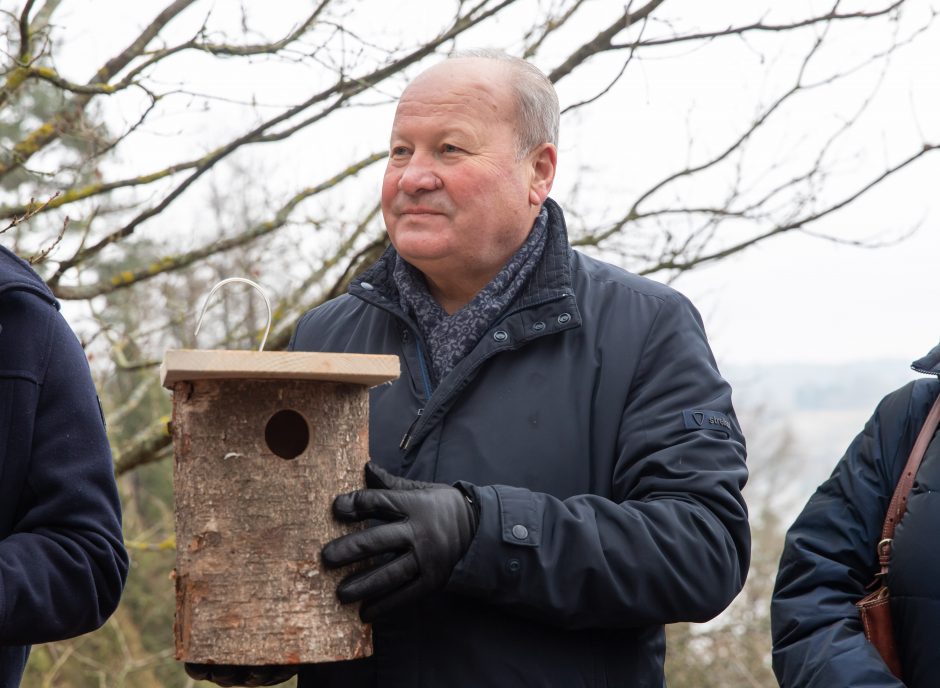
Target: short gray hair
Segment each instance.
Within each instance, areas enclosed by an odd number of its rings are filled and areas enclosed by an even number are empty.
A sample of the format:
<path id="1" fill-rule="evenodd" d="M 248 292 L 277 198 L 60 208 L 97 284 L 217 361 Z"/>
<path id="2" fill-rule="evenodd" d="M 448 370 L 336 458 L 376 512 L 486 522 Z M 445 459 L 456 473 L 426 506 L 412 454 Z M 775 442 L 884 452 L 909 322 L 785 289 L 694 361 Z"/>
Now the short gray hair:
<path id="1" fill-rule="evenodd" d="M 497 49 L 484 48 L 459 51 L 447 59 L 484 59 L 498 61 L 504 63 L 510 71 L 512 84 L 517 107 L 516 137 L 517 141 L 517 158 L 521 159 L 538 146 L 546 142 L 558 146 L 560 113 L 558 97 L 552 84 L 542 71 L 529 62 Z"/>

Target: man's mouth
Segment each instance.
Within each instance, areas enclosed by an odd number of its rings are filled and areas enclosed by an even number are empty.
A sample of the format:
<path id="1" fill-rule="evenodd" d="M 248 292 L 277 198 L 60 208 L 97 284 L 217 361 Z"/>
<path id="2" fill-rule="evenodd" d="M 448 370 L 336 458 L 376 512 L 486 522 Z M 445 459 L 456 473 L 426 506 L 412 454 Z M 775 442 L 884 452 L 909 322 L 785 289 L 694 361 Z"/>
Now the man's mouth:
<path id="1" fill-rule="evenodd" d="M 437 209 L 418 206 L 408 207 L 401 210 L 400 214 L 405 215 L 418 215 L 420 214 L 437 215 L 443 214 L 443 212 Z"/>

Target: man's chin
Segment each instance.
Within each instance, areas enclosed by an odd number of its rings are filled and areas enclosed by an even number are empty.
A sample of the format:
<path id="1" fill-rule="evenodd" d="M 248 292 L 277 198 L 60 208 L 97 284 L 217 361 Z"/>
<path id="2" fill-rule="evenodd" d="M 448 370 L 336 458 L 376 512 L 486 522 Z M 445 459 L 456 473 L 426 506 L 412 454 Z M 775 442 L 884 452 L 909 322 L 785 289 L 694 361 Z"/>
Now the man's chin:
<path id="1" fill-rule="evenodd" d="M 441 241 L 439 236 L 435 238 L 429 237 L 419 237 L 407 234 L 400 235 L 391 241 L 400 256 L 406 261 L 423 272 L 447 262 L 452 254 L 452 249 L 445 243 Z"/>
<path id="2" fill-rule="evenodd" d="M 436 224 L 429 222 L 398 222 L 393 232 L 389 231 L 390 238 L 398 253 L 408 260 L 410 255 L 418 260 L 434 260 L 446 256 L 450 247 L 450 243 L 447 239 L 449 233 L 442 223 Z"/>
<path id="3" fill-rule="evenodd" d="M 400 250 L 396 245 L 396 250 L 403 259 L 420 270 L 424 271 L 446 259 L 448 254 L 440 250 L 416 249 L 406 246 Z"/>

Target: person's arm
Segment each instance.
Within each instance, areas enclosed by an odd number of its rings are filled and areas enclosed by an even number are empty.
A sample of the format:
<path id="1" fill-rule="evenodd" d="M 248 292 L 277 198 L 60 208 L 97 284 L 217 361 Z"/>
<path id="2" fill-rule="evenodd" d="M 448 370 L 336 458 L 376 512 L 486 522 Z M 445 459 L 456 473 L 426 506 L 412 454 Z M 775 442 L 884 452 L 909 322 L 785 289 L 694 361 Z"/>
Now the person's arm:
<path id="1" fill-rule="evenodd" d="M 30 456 L 6 456 L 5 462 L 28 462 L 24 490 L 20 497 L 12 533 L 0 542 L 0 644 L 17 645 L 54 641 L 87 632 L 101 626 L 118 604 L 128 569 L 128 561 L 122 538 L 119 503 L 110 452 L 98 401 L 83 351 L 63 318 L 57 312 L 50 321 L 51 333 L 47 367 L 39 385 Z M 13 433 L 18 419 L 33 411 L 33 407 L 12 409 Z"/>
<path id="2" fill-rule="evenodd" d="M 665 300 L 651 328 L 618 432 L 619 455 L 612 481 L 615 500 L 586 494 L 563 500 L 521 488 L 495 485 L 473 487 L 481 516 L 476 536 L 450 578 L 448 590 L 477 596 L 534 617 L 568 627 L 636 627 L 683 621 L 704 621 L 720 613 L 742 587 L 749 563 L 750 534 L 741 490 L 747 477 L 743 439 L 732 409 L 730 388 L 719 376 L 697 312 L 682 295 Z"/>
<path id="3" fill-rule="evenodd" d="M 772 599 L 773 668 L 783 688 L 801 688 L 862 685 L 874 687 L 900 688 L 904 685 L 891 674 L 873 646 L 865 638 L 855 603 L 864 596 L 877 568 L 876 547 L 896 479 L 918 428 L 911 418 L 923 418 L 927 409 L 911 408 L 913 383 L 886 397 L 836 467 L 831 477 L 818 488 L 788 532 Z M 922 407 L 927 395 L 918 395 L 914 406 Z"/>

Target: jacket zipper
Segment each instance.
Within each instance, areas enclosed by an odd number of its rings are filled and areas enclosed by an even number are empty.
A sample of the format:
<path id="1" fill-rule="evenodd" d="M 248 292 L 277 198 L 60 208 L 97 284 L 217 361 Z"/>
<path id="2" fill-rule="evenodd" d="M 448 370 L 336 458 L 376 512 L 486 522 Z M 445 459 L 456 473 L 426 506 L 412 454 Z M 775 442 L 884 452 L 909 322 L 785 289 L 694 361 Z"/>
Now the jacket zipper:
<path id="1" fill-rule="evenodd" d="M 366 298 L 358 293 L 353 295 L 383 310 L 407 325 L 415 339 L 420 371 L 423 384 L 426 404 L 430 399 L 432 394 L 429 375 L 419 332 L 412 326 L 410 321 L 392 308 L 388 307 L 377 298 Z M 399 446 L 403 451 L 407 448 L 414 430 L 423 415 L 424 407 L 417 409 L 416 416 L 403 436 Z"/>
<path id="2" fill-rule="evenodd" d="M 415 340 L 419 361 L 419 365 L 422 377 L 422 381 L 424 385 L 425 397 L 426 402 L 430 399 L 432 392 L 424 354 L 420 336 L 415 332 Z M 423 409 L 422 409 L 418 413 L 419 418 Z"/>
<path id="3" fill-rule="evenodd" d="M 406 450 L 410 442 L 411 436 L 414 429 L 423 414 L 424 409 L 419 407 L 416 417 L 411 424 L 405 434 L 404 434 L 399 446 L 401 450 Z"/>
<path id="4" fill-rule="evenodd" d="M 429 379 L 420 336 L 409 320 L 385 305 L 379 299 L 367 298 L 358 294 L 353 295 L 383 310 L 407 324 L 415 337 L 420 369 L 424 386 L 426 406 L 418 409 L 416 416 L 403 436 L 399 444 L 400 450 L 407 451 L 415 432 L 418 427 L 432 396 Z M 505 313 L 500 317 L 500 321 L 518 313 L 541 305 L 566 298 L 570 296 L 570 292 L 563 292 L 517 308 Z M 465 372 L 465 379 L 483 363 L 496 353 L 494 352 L 483 357 Z M 447 398 L 459 392 L 465 385 L 465 380 L 459 384 L 455 385 Z M 439 400 L 436 406 L 440 406 L 444 402 Z"/>
<path id="5" fill-rule="evenodd" d="M 425 402 L 429 401 L 431 396 L 430 382 L 420 338 L 415 336 L 416 347 L 419 360 L 419 365 L 425 390 Z M 418 408 L 416 416 L 403 436 L 399 446 L 403 450 L 407 449 L 414 429 L 423 415 L 424 408 Z"/>

